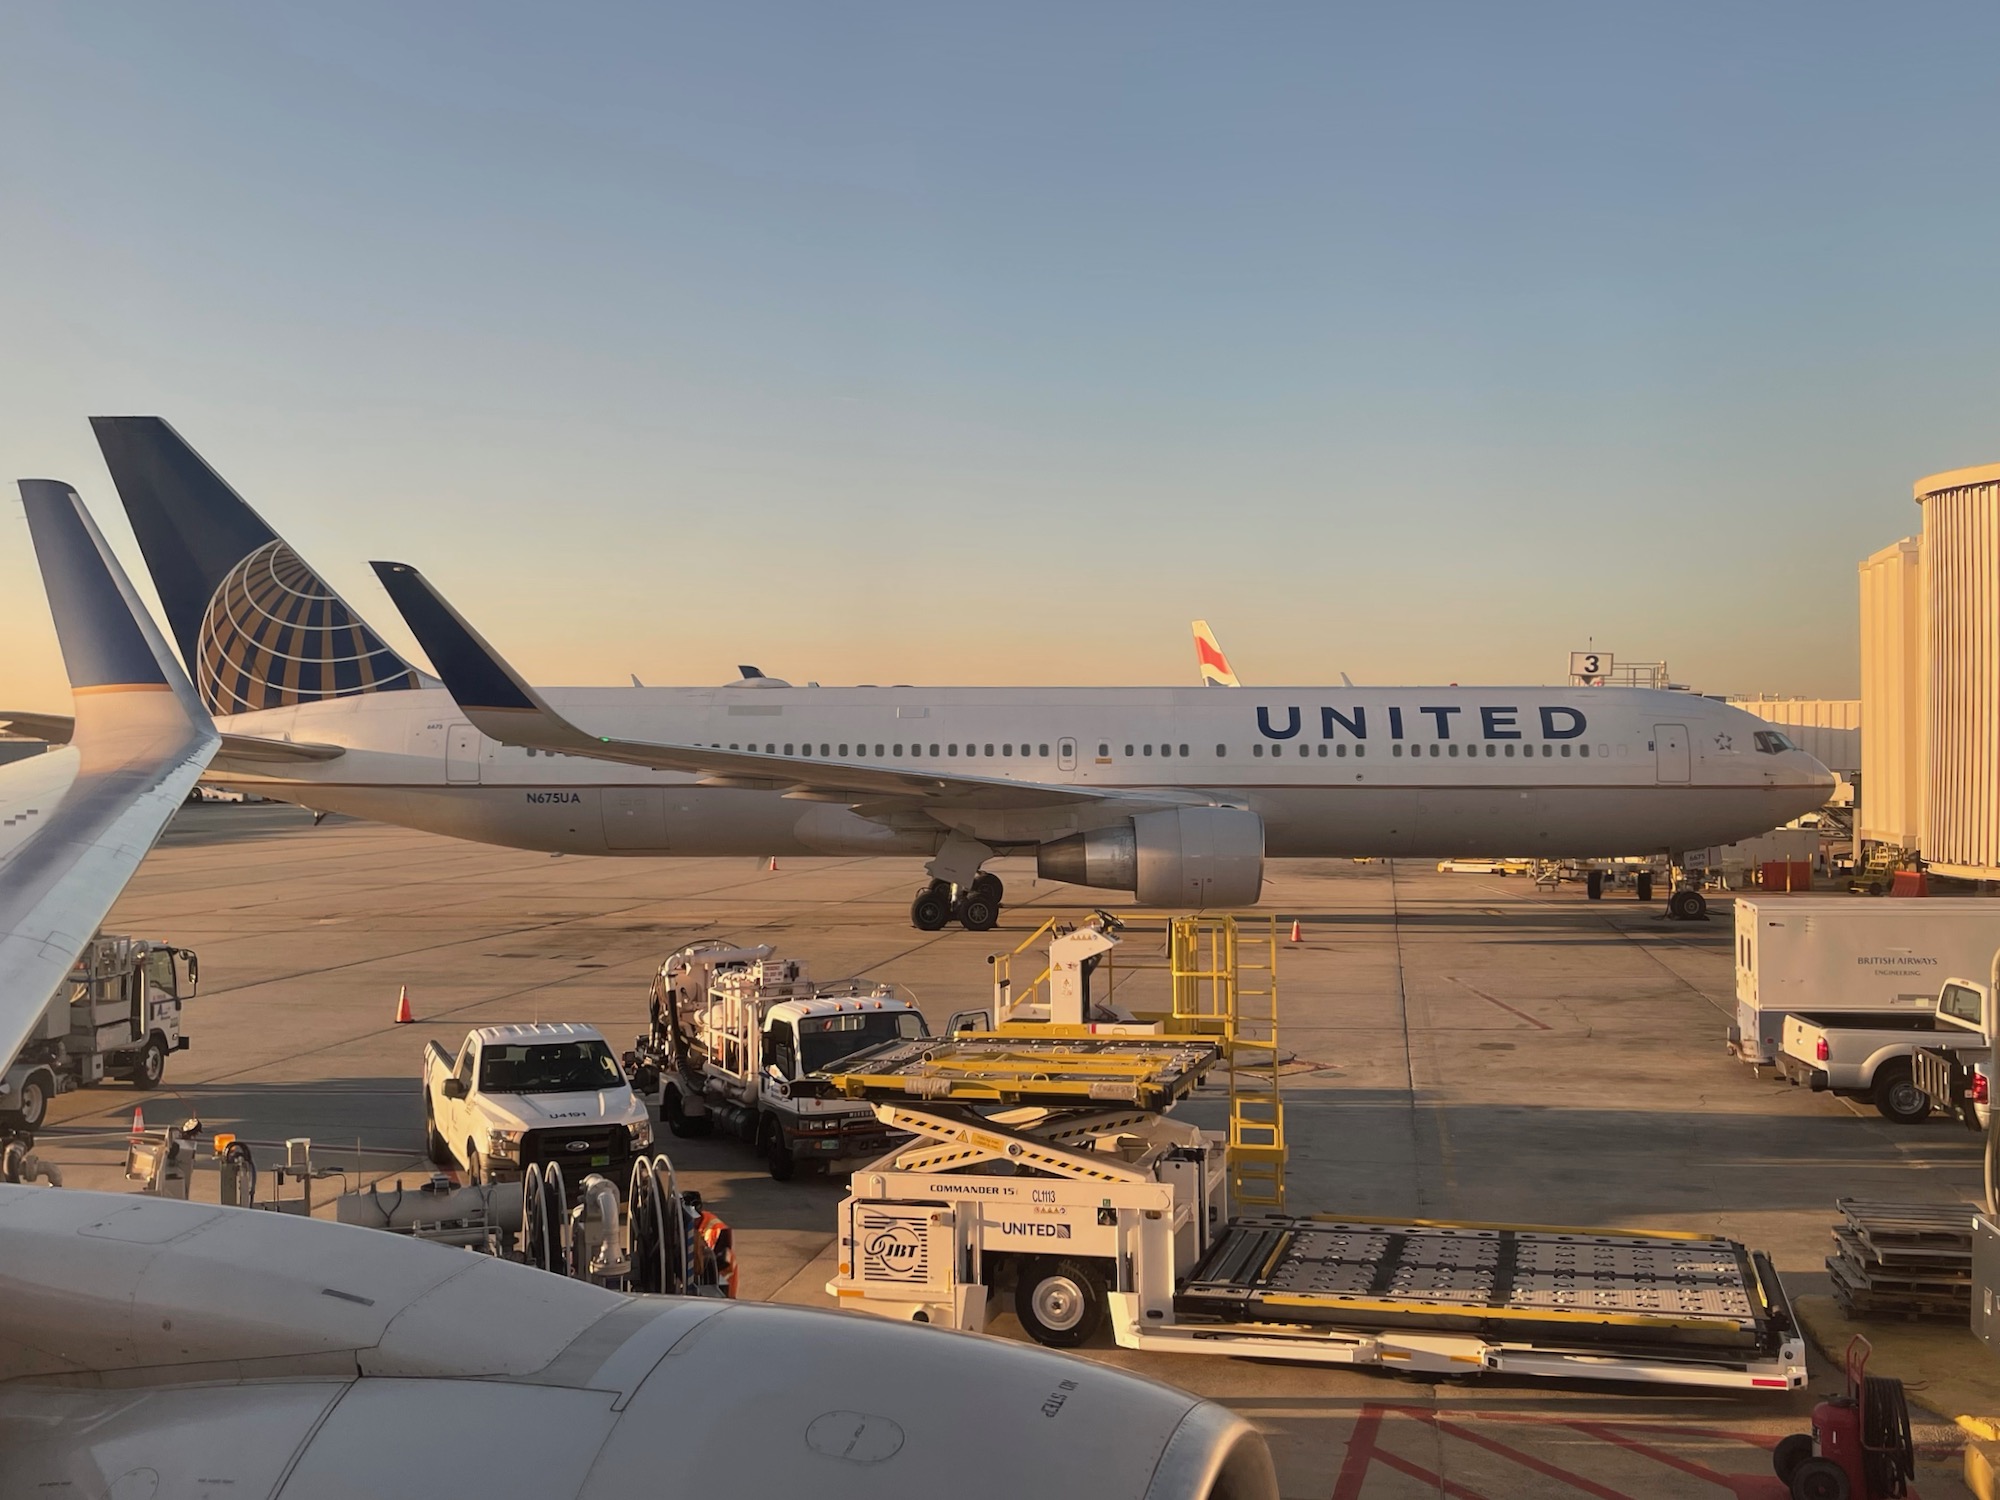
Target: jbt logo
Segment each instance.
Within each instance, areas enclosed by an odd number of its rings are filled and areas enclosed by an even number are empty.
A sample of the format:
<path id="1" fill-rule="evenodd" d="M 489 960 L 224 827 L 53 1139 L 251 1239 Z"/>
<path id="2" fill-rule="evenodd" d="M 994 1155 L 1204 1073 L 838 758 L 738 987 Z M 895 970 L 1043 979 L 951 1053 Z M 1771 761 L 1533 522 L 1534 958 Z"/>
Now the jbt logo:
<path id="1" fill-rule="evenodd" d="M 892 1222 L 867 1236 L 863 1242 L 864 1264 L 870 1273 L 882 1279 L 910 1282 L 922 1282 L 926 1275 L 925 1243 L 919 1232 L 908 1223 Z"/>

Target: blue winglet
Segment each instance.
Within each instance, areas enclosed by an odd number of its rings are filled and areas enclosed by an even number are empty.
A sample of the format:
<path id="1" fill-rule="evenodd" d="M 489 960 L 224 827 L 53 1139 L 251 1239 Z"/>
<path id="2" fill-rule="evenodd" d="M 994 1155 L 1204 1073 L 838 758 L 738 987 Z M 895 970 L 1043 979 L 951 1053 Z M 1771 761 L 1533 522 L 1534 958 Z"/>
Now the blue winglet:
<path id="1" fill-rule="evenodd" d="M 193 691 L 123 571 L 70 485 L 52 479 L 24 479 L 18 483 L 65 665 L 74 692 L 173 691 L 195 721 L 207 724 Z"/>
<path id="2" fill-rule="evenodd" d="M 370 564 L 456 702 L 468 712 L 480 709 L 546 711 L 536 695 L 460 615 L 437 593 L 419 571 L 407 564 L 379 561 Z"/>

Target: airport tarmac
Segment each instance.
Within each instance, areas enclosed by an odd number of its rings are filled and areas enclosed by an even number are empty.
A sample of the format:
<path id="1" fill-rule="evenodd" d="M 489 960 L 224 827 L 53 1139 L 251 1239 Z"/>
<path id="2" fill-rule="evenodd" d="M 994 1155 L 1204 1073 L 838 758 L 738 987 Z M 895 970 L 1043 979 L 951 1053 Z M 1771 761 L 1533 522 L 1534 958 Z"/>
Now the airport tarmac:
<path id="1" fill-rule="evenodd" d="M 1723 1233 L 1770 1252 L 1794 1297 L 1828 1290 L 1822 1263 L 1839 1196 L 1970 1202 L 1978 1183 L 1974 1138 L 1955 1124 L 1893 1127 L 1868 1110 L 1757 1077 L 1722 1048 L 1733 980 L 1727 904 L 1710 924 L 1676 925 L 1625 897 L 1588 904 L 1578 886 L 1545 893 L 1523 878 L 1438 874 L 1431 864 L 1304 861 L 1272 865 L 1262 912 L 1303 921 L 1304 942 L 1283 948 L 1280 976 L 1292 1209 L 1418 1217 L 1687 1229 Z M 644 1029 L 649 978 L 668 951 L 698 938 L 772 942 L 828 979 L 859 973 L 908 985 L 932 1018 L 989 1001 L 988 954 L 1012 947 L 1046 916 L 1128 901 L 1035 882 L 1025 862 L 1001 862 L 1009 903 L 997 932 L 914 932 L 906 910 L 920 879 L 916 860 L 626 860 L 557 857 L 498 849 L 268 805 L 189 807 L 129 886 L 106 928 L 192 946 L 202 956 L 203 992 L 184 1017 L 193 1049 L 170 1059 L 165 1088 L 145 1095 L 119 1084 L 58 1098 L 40 1145 L 75 1186 L 122 1189 L 122 1142 L 136 1103 L 154 1126 L 187 1114 L 259 1142 L 309 1135 L 322 1162 L 358 1167 L 362 1179 L 422 1175 L 419 1068 L 425 1038 L 456 1046 L 468 1025 L 537 1019 L 593 1022 L 621 1049 Z M 1086 1353 L 1228 1402 L 1269 1433 L 1286 1496 L 1781 1496 L 1767 1453 L 1779 1435 L 1805 1429 L 1814 1394 L 1743 1395 L 1465 1380 L 1440 1384 L 1352 1371 L 1126 1352 L 1106 1344 Z M 678 1168 L 736 1230 L 746 1296 L 826 1306 L 837 1182 L 772 1183 L 747 1146 L 662 1137 Z M 1923 1496 L 1962 1495 L 1947 1426 L 1921 1428 Z M 419 1025 L 391 1024 L 398 988 L 407 984 Z M 1833 1389 L 1838 1375 L 1816 1358 L 1811 1392 Z"/>

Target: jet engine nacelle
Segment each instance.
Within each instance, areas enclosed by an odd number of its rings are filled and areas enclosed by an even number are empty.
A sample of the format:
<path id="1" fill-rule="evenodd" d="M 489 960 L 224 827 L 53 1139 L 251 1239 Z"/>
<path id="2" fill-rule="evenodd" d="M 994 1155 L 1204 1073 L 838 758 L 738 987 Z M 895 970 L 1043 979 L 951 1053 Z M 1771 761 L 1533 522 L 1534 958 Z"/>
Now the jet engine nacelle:
<path id="1" fill-rule="evenodd" d="M 1096 888 L 1131 891 L 1146 905 L 1199 909 L 1255 905 L 1260 896 L 1263 871 L 1264 833 L 1261 817 L 1247 810 L 1215 807 L 1185 807 L 1140 814 L 1123 826 L 1094 830 L 1045 843 L 1037 851 L 1037 874 L 1043 878 Z"/>
<path id="2" fill-rule="evenodd" d="M 226 1493 L 241 1500 L 331 1500 L 476 1495 L 485 1500 L 627 1500 L 631 1497 L 812 1496 L 816 1500 L 1012 1500 L 1038 1492 L 1160 1500 L 1276 1500 L 1278 1491 L 1263 1437 L 1228 1409 L 1101 1364 L 1012 1343 L 850 1314 L 732 1300 L 622 1295 L 579 1281 L 391 1233 L 247 1209 L 0 1184 L 0 1495 L 179 1496 Z"/>

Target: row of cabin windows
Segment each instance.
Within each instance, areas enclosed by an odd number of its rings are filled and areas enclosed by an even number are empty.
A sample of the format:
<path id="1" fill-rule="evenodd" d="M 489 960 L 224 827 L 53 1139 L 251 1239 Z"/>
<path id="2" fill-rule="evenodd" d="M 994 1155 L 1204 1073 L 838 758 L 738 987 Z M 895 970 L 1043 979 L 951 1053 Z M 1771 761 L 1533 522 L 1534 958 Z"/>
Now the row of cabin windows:
<path id="1" fill-rule="evenodd" d="M 866 743 L 855 744 L 823 742 L 816 747 L 811 743 L 795 743 L 767 743 L 762 746 L 762 753 L 828 758 L 869 755 L 869 747 Z M 1009 743 L 998 745 L 997 754 L 1002 758 L 1050 758 L 1050 744 Z M 927 752 L 921 743 L 887 745 L 877 742 L 873 747 L 873 756 L 878 759 L 922 756 Z M 980 756 L 982 747 L 969 743 L 964 745 L 931 743 L 927 755 L 934 757 Z M 756 744 L 731 743 L 726 748 L 757 753 L 760 747 Z M 982 752 L 986 757 L 996 757 L 996 744 L 986 742 Z M 711 748 L 724 748 L 718 741 Z"/>
<path id="2" fill-rule="evenodd" d="M 1513 742 L 1501 745 L 1487 743 L 1484 747 L 1485 758 L 1516 757 L 1517 747 Z M 1454 758 L 1461 756 L 1461 746 L 1454 742 L 1443 746 L 1434 743 L 1427 747 L 1430 758 L 1438 758 L 1442 753 Z M 1298 757 L 1304 758 L 1315 754 L 1324 759 L 1330 754 L 1327 743 L 1314 745 L 1301 744 L 1297 748 Z M 1558 753 L 1557 747 L 1546 743 L 1539 746 L 1542 758 L 1551 758 Z M 1337 757 L 1347 757 L 1350 748 L 1344 742 L 1335 745 L 1330 753 Z M 1573 751 L 1578 757 L 1589 758 L 1593 752 L 1590 744 L 1580 744 Z M 1470 759 L 1480 755 L 1479 745 L 1465 745 L 1462 753 Z M 1524 744 L 1517 748 L 1522 757 L 1533 758 L 1536 746 Z M 1406 749 L 1409 756 L 1416 757 L 1425 754 L 1426 746 L 1411 745 Z M 1274 745 L 1269 747 L 1268 754 L 1274 758 L 1284 755 L 1286 746 Z M 1566 742 L 1560 746 L 1559 755 L 1565 758 L 1572 757 L 1572 746 Z M 1392 756 L 1401 757 L 1407 753 L 1403 744 L 1391 745 Z M 1351 752 L 1358 757 L 1366 756 L 1367 746 L 1355 743 Z M 1253 756 L 1263 757 L 1267 752 L 1266 746 L 1253 745 Z M 1600 745 L 1595 749 L 1598 756 L 1608 755 L 1608 748 Z"/>

